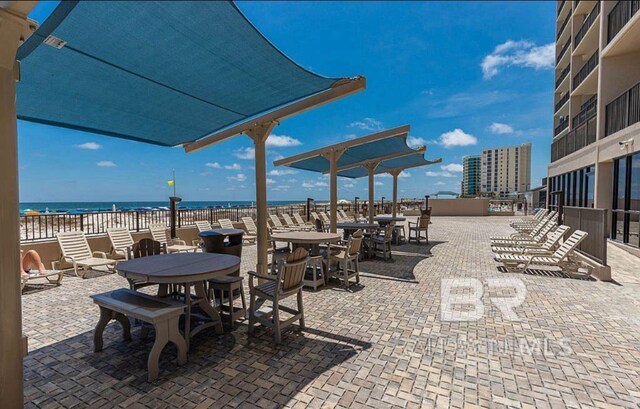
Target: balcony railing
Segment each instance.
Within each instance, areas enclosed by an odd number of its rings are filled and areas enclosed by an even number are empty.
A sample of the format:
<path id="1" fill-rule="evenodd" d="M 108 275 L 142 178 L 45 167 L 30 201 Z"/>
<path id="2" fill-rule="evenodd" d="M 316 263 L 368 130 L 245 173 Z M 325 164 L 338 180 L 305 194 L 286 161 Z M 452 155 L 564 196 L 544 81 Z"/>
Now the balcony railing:
<path id="1" fill-rule="evenodd" d="M 574 0 L 574 8 L 576 8 L 580 2 L 580 0 Z"/>
<path id="2" fill-rule="evenodd" d="M 606 106 L 605 115 L 605 136 L 611 135 L 619 131 L 640 121 L 640 82 L 625 92 Z"/>
<path id="3" fill-rule="evenodd" d="M 555 88 L 557 89 L 564 79 L 566 78 L 570 71 L 570 65 L 569 65 L 560 73 L 555 82 Z"/>
<path id="4" fill-rule="evenodd" d="M 588 119 L 595 115 L 597 110 L 597 94 L 591 97 L 584 103 L 582 105 L 578 114 L 573 117 L 572 122 L 572 127 L 575 128 L 579 126 L 584 123 Z"/>
<path id="5" fill-rule="evenodd" d="M 560 51 L 560 52 L 556 58 L 556 65 L 558 64 L 567 51 L 570 46 L 570 40 L 567 40 L 567 41 Z"/>
<path id="6" fill-rule="evenodd" d="M 567 119 L 565 119 L 560 121 L 559 125 L 555 127 L 554 132 L 554 136 L 556 136 L 566 129 L 569 125 L 569 120 Z"/>
<path id="7" fill-rule="evenodd" d="M 561 13 L 565 5 L 566 1 L 567 0 L 563 0 L 558 8 L 557 12 L 557 16 L 559 16 Z"/>
<path id="8" fill-rule="evenodd" d="M 578 46 L 586 34 L 589 29 L 593 24 L 600 12 L 600 3 L 601 2 L 597 1 L 594 7 L 585 20 L 582 25 L 575 37 L 574 42 L 576 47 Z"/>
<path id="9" fill-rule="evenodd" d="M 570 96 L 570 92 L 566 92 L 564 96 L 560 98 L 560 100 L 555 104 L 555 108 L 554 112 L 557 112 L 568 100 Z"/>
<path id="10" fill-rule="evenodd" d="M 557 33 L 556 40 L 558 40 L 563 32 L 569 21 L 571 17 L 571 13 L 569 13 L 565 19 Z"/>
<path id="11" fill-rule="evenodd" d="M 597 117 L 595 114 L 588 118 L 585 122 L 551 144 L 551 162 L 554 162 L 587 146 L 595 142 L 596 140 Z"/>
<path id="12" fill-rule="evenodd" d="M 597 49 L 592 56 L 587 61 L 573 78 L 573 89 L 575 90 L 588 76 L 598 65 L 599 53 Z"/>
<path id="13" fill-rule="evenodd" d="M 633 1 L 624 0 L 617 3 L 608 15 L 608 20 L 607 43 L 609 43 L 614 38 L 636 13 L 640 8 L 640 0 L 631 0 Z"/>

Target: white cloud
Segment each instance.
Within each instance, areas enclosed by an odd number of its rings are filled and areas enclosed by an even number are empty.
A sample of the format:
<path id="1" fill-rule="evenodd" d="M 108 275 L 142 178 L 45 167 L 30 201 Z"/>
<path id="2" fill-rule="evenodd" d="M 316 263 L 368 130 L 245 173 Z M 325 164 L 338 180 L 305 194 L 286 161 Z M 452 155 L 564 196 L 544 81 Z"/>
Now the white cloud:
<path id="1" fill-rule="evenodd" d="M 271 134 L 266 141 L 266 146 L 275 147 L 288 147 L 299 146 L 303 143 L 299 140 L 290 136 L 283 135 L 279 135 Z"/>
<path id="2" fill-rule="evenodd" d="M 327 183 L 323 181 L 318 181 L 320 182 L 316 182 L 315 185 L 317 187 L 327 187 L 329 186 L 328 183 Z"/>
<path id="3" fill-rule="evenodd" d="M 398 177 L 401 178 L 406 178 L 411 177 L 411 173 L 410 172 L 402 171 L 399 175 Z M 376 177 L 385 178 L 391 178 L 392 176 L 391 174 L 387 173 L 382 173 L 378 175 L 376 175 Z"/>
<path id="4" fill-rule="evenodd" d="M 537 47 L 534 43 L 527 41 L 517 41 L 509 40 L 504 43 L 496 46 L 493 52 L 485 57 L 481 64 L 484 79 L 490 79 L 499 73 L 502 67 L 517 66 L 532 68 L 537 70 L 554 68 L 555 62 L 555 44 L 551 43 Z"/>
<path id="5" fill-rule="evenodd" d="M 424 175 L 431 177 L 446 177 L 448 178 L 455 177 L 457 176 L 448 171 L 436 172 L 432 171 L 428 171 L 424 173 L 426 174 Z"/>
<path id="6" fill-rule="evenodd" d="M 367 131 L 372 131 L 374 132 L 383 130 L 383 123 L 373 118 L 365 118 L 360 121 L 355 121 L 349 124 L 349 127 L 356 128 Z"/>
<path id="7" fill-rule="evenodd" d="M 201 176 L 209 176 L 213 173 L 209 171 L 204 172 L 200 173 Z"/>
<path id="8" fill-rule="evenodd" d="M 408 136 L 406 141 L 408 146 L 414 149 L 424 146 L 428 143 L 427 142 L 426 140 L 420 137 Z"/>
<path id="9" fill-rule="evenodd" d="M 237 163 L 233 163 L 232 165 L 225 165 L 224 168 L 228 170 L 241 170 L 241 166 Z"/>
<path id="10" fill-rule="evenodd" d="M 255 158 L 255 149 L 251 147 L 247 147 L 245 148 L 241 148 L 237 150 L 234 151 L 234 156 L 235 156 L 240 159 L 249 160 L 251 160 Z"/>
<path id="11" fill-rule="evenodd" d="M 507 124 L 500 123 L 494 122 L 489 127 L 489 129 L 492 133 L 497 134 L 509 134 L 514 133 L 514 131 L 513 127 Z"/>
<path id="12" fill-rule="evenodd" d="M 94 142 L 86 142 L 86 143 L 75 145 L 76 148 L 88 150 L 98 150 L 102 148 L 102 145 L 99 144 Z"/>
<path id="13" fill-rule="evenodd" d="M 312 188 L 314 187 L 313 183 L 307 182 L 303 182 L 302 187 L 305 188 Z"/>
<path id="14" fill-rule="evenodd" d="M 117 165 L 112 161 L 100 161 L 96 163 L 97 166 L 104 167 L 116 167 Z"/>
<path id="15" fill-rule="evenodd" d="M 341 186 L 344 188 L 351 188 L 355 187 L 355 184 L 353 183 L 346 183 Z"/>
<path id="16" fill-rule="evenodd" d="M 442 145 L 448 148 L 456 146 L 465 146 L 476 145 L 478 140 L 472 135 L 465 133 L 462 129 L 457 128 L 451 131 L 444 133 L 439 137 L 438 144 Z"/>
<path id="17" fill-rule="evenodd" d="M 205 164 L 205 166 L 210 168 L 219 169 L 221 168 L 221 165 L 217 162 L 209 162 Z"/>
<path id="18" fill-rule="evenodd" d="M 318 188 L 327 187 L 329 186 L 328 183 L 327 183 L 323 181 L 318 181 L 314 182 L 310 181 L 305 181 L 304 183 L 303 181 L 302 187 L 307 189 L 314 188 Z"/>
<path id="19" fill-rule="evenodd" d="M 379 181 L 376 181 L 375 184 L 375 186 L 384 186 L 384 183 Z"/>
<path id="20" fill-rule="evenodd" d="M 279 185 L 272 188 L 271 189 L 271 190 L 276 191 L 288 191 L 290 187 L 289 185 Z"/>
<path id="21" fill-rule="evenodd" d="M 358 136 L 354 134 L 346 134 L 348 135 L 344 135 L 344 139 L 347 140 L 352 140 L 356 138 Z"/>
<path id="22" fill-rule="evenodd" d="M 273 179 L 269 178 L 266 179 L 266 184 L 274 184 L 277 182 Z"/>
<path id="23" fill-rule="evenodd" d="M 442 186 L 446 185 L 446 183 L 439 181 L 440 182 L 436 182 L 435 185 L 438 186 Z"/>
<path id="24" fill-rule="evenodd" d="M 463 170 L 463 165 L 461 164 L 451 163 L 449 164 L 440 166 L 443 171 L 452 172 L 462 172 Z"/>
<path id="25" fill-rule="evenodd" d="M 295 170 L 291 169 L 274 169 L 267 173 L 271 176 L 280 176 L 296 174 L 299 173 Z"/>
<path id="26" fill-rule="evenodd" d="M 242 174 L 243 173 L 239 173 L 235 176 L 233 176 L 227 177 L 227 180 L 230 181 L 243 182 L 247 179 L 246 175 Z"/>

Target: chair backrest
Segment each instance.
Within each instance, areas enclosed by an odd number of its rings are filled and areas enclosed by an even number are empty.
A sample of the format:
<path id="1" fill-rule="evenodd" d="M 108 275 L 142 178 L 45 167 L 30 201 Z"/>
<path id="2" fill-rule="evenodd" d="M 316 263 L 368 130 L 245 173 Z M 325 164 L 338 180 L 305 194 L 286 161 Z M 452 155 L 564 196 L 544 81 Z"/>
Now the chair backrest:
<path id="1" fill-rule="evenodd" d="M 322 219 L 325 223 L 330 223 L 330 219 L 326 212 L 320 212 L 319 214 Z"/>
<path id="2" fill-rule="evenodd" d="M 315 221 L 316 232 L 324 232 L 325 230 L 325 226 L 323 220 L 319 218 L 316 218 Z"/>
<path id="3" fill-rule="evenodd" d="M 134 241 L 131 234 L 129 230 L 125 228 L 108 228 L 107 233 L 110 240 L 111 244 L 113 250 L 118 249 L 127 249 L 134 245 Z"/>
<path id="4" fill-rule="evenodd" d="M 561 260 L 567 257 L 570 253 L 574 251 L 580 243 L 583 240 L 587 237 L 588 233 L 580 230 L 576 230 L 554 253 L 553 256 Z"/>
<path id="5" fill-rule="evenodd" d="M 221 228 L 226 229 L 234 229 L 234 227 L 233 222 L 229 219 L 218 219 L 218 223 L 220 224 Z"/>
<path id="6" fill-rule="evenodd" d="M 311 214 L 311 216 L 314 221 L 319 219 L 318 213 L 314 211 L 309 213 Z"/>
<path id="7" fill-rule="evenodd" d="M 430 215 L 426 214 L 422 214 L 424 215 L 419 216 L 418 225 L 419 228 L 423 229 L 428 228 L 428 227 L 430 220 Z"/>
<path id="8" fill-rule="evenodd" d="M 543 209 L 539 209 L 533 217 L 535 220 L 539 220 L 544 217 L 545 213 L 546 213 L 546 209 L 542 208 Z"/>
<path id="9" fill-rule="evenodd" d="M 569 229 L 569 226 L 561 225 L 554 232 L 549 234 L 545 242 L 543 243 L 542 248 L 546 250 L 550 250 L 554 248 L 558 244 L 560 240 L 566 233 Z"/>
<path id="10" fill-rule="evenodd" d="M 273 214 L 272 214 L 269 216 L 275 228 L 282 228 L 284 227 L 281 222 L 278 216 Z"/>
<path id="11" fill-rule="evenodd" d="M 393 231 L 395 227 L 395 221 L 392 221 L 386 226 L 385 231 L 384 238 L 385 236 L 385 242 L 391 241 L 392 239 Z"/>
<path id="12" fill-rule="evenodd" d="M 62 252 L 63 256 L 75 258 L 77 260 L 87 259 L 92 257 L 92 253 L 85 235 L 83 231 L 71 231 L 67 232 L 59 232 L 56 236 Z"/>
<path id="13" fill-rule="evenodd" d="M 309 258 L 307 250 L 300 247 L 295 250 L 284 260 L 280 261 L 277 275 L 277 279 L 281 286 L 282 292 L 287 292 L 295 290 L 301 287 Z"/>
<path id="14" fill-rule="evenodd" d="M 166 225 L 159 223 L 149 224 L 149 229 L 152 236 L 153 240 L 157 241 L 163 244 L 169 244 L 169 240 Z"/>
<path id="15" fill-rule="evenodd" d="M 363 236 L 363 232 L 360 228 L 350 235 L 347 245 L 348 255 L 352 256 L 358 254 L 360 250 L 362 245 Z"/>
<path id="16" fill-rule="evenodd" d="M 285 213 L 282 216 L 284 219 L 288 227 L 295 227 L 296 225 L 289 214 Z"/>
<path id="17" fill-rule="evenodd" d="M 155 255 L 158 255 L 166 253 L 166 245 L 152 239 L 147 238 L 143 238 L 138 243 L 134 243 L 131 251 L 133 258 L 137 258 Z"/>
<path id="18" fill-rule="evenodd" d="M 529 234 L 531 236 L 538 240 L 542 240 L 549 232 L 555 225 L 555 222 L 548 220 L 543 220 L 537 224 Z"/>
<path id="19" fill-rule="evenodd" d="M 195 221 L 195 224 L 199 232 L 207 231 L 212 229 L 210 222 L 205 220 L 206 221 Z"/>
<path id="20" fill-rule="evenodd" d="M 303 226 L 306 224 L 304 220 L 302 218 L 299 213 L 294 213 L 293 217 L 299 226 Z"/>
<path id="21" fill-rule="evenodd" d="M 245 226 L 247 233 L 253 235 L 257 235 L 257 227 L 255 223 L 251 217 L 242 217 L 241 219 L 243 223 Z"/>
<path id="22" fill-rule="evenodd" d="M 348 219 L 348 217 L 346 213 L 343 209 L 338 209 L 338 213 L 341 219 L 344 220 Z"/>

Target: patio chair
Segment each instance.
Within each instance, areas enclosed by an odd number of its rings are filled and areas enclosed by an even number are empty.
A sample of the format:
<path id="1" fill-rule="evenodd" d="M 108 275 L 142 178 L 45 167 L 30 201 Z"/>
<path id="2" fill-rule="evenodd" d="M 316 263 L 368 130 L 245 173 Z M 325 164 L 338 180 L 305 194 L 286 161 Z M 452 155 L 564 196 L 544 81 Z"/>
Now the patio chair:
<path id="1" fill-rule="evenodd" d="M 520 233 L 528 233 L 534 230 L 540 226 L 550 222 L 557 222 L 558 217 L 558 213 L 556 211 L 552 211 L 540 221 L 538 221 L 531 223 L 525 223 L 511 226 Z"/>
<path id="2" fill-rule="evenodd" d="M 166 245 L 149 238 L 143 238 L 138 242 L 133 244 L 129 249 L 127 258 L 131 260 L 144 257 L 163 254 L 167 253 Z M 130 285 L 130 289 L 135 290 L 155 284 L 139 280 L 137 280 L 126 278 Z"/>
<path id="3" fill-rule="evenodd" d="M 322 220 L 325 224 L 326 225 L 330 225 L 331 221 L 329 217 L 326 213 L 327 212 L 320 212 L 319 215 Z"/>
<path id="4" fill-rule="evenodd" d="M 57 240 L 62 252 L 60 262 L 72 264 L 75 275 L 83 279 L 88 270 L 98 267 L 106 266 L 110 271 L 117 265 L 117 260 L 108 259 L 106 253 L 99 251 L 92 252 L 85 235 L 83 231 L 70 231 L 68 232 L 60 232 L 56 234 Z"/>
<path id="5" fill-rule="evenodd" d="M 384 260 L 386 261 L 388 258 L 392 258 L 391 243 L 393 236 L 393 231 L 395 227 L 395 222 L 391 222 L 385 227 L 383 235 L 379 233 L 371 236 L 371 240 L 374 254 L 381 250 L 382 250 Z M 389 255 L 387 258 L 387 253 Z"/>
<path id="6" fill-rule="evenodd" d="M 316 218 L 315 221 L 315 231 L 320 232 L 326 232 L 327 230 L 325 224 L 321 218 Z"/>
<path id="7" fill-rule="evenodd" d="M 329 267 L 332 261 L 337 262 L 337 268 L 334 270 L 328 268 L 327 277 L 335 277 L 343 280 L 345 289 L 348 289 L 350 285 L 350 279 L 356 277 L 356 284 L 360 283 L 359 274 L 359 256 L 364 235 L 361 229 L 358 229 L 350 236 L 345 245 L 333 244 L 329 244 L 328 248 L 329 252 Z"/>
<path id="8" fill-rule="evenodd" d="M 259 323 L 273 330 L 276 344 L 281 342 L 281 331 L 294 322 L 298 320 L 301 330 L 305 327 L 302 294 L 303 280 L 309 258 L 308 253 L 304 248 L 298 248 L 285 259 L 279 261 L 276 274 L 264 275 L 252 271 L 248 271 L 249 277 L 250 301 L 248 335 L 253 333 L 255 324 Z M 293 296 L 297 296 L 297 310 L 280 304 L 283 300 Z M 271 311 L 264 313 L 258 312 L 259 306 L 265 301 L 269 301 L 273 304 Z M 293 315 L 284 321 L 280 321 L 280 310 Z M 263 279 L 263 283 L 254 284 L 254 278 Z"/>
<path id="9" fill-rule="evenodd" d="M 23 258 L 23 252 L 21 249 L 21 266 L 20 270 L 21 280 L 21 290 L 23 290 L 27 283 L 31 280 L 43 278 L 47 280 L 50 284 L 61 285 L 61 282 L 64 276 L 64 272 L 58 269 L 48 270 L 45 269 L 44 264 L 40 263 L 37 270 L 31 269 L 28 271 L 24 271 L 23 268 L 29 268 L 34 265 L 28 266 L 22 264 L 26 260 Z M 40 260 L 40 256 L 36 252 L 32 250 L 27 253 L 27 258 L 29 253 L 35 253 L 37 260 Z"/>
<path id="10" fill-rule="evenodd" d="M 150 224 L 149 229 L 153 239 L 165 245 L 168 253 L 183 252 L 194 252 L 198 250 L 199 246 L 191 246 L 187 245 L 183 240 L 175 238 L 175 239 L 170 238 L 166 226 L 163 224 Z"/>
<path id="11" fill-rule="evenodd" d="M 121 260 L 126 260 L 131 249 L 134 243 L 133 237 L 130 232 L 127 228 L 107 228 L 107 234 L 111 243 L 111 251 L 110 255 L 112 259 Z"/>
<path id="12" fill-rule="evenodd" d="M 221 228 L 224 229 L 235 229 L 235 228 L 232 221 L 229 219 L 218 219 L 218 223 L 219 223 Z"/>
<path id="13" fill-rule="evenodd" d="M 294 213 L 293 216 L 295 221 L 299 227 L 314 227 L 313 224 L 310 223 L 303 220 L 303 219 L 299 213 Z"/>
<path id="14" fill-rule="evenodd" d="M 513 233 L 508 236 L 498 236 L 490 238 L 492 245 L 504 245 L 506 241 L 508 243 L 516 241 L 531 241 L 539 243 L 543 243 L 550 231 L 554 229 L 556 225 L 556 221 L 548 221 L 547 223 L 538 225 L 535 229 L 528 233 Z"/>
<path id="15" fill-rule="evenodd" d="M 492 246 L 492 251 L 495 253 L 528 254 L 545 255 L 551 255 L 561 240 L 569 229 L 570 226 L 560 225 L 553 233 L 549 234 L 545 242 L 541 244 L 533 242 L 515 242 L 510 246 Z"/>
<path id="16" fill-rule="evenodd" d="M 414 236 L 413 238 L 419 246 L 422 237 L 421 233 L 424 232 L 425 236 L 426 243 L 429 244 L 428 235 L 428 228 L 430 220 L 430 216 L 426 215 L 420 215 L 418 221 L 419 222 L 408 222 L 408 242 L 412 241 L 412 232 L 414 232 Z"/>
<path id="17" fill-rule="evenodd" d="M 526 216 L 522 218 L 515 220 L 510 221 L 510 225 L 518 224 L 522 223 L 533 222 L 538 221 L 542 219 L 546 213 L 546 209 L 540 209 L 532 216 Z"/>
<path id="18" fill-rule="evenodd" d="M 345 221 L 346 222 L 350 221 L 350 219 L 346 213 L 343 209 L 339 209 L 338 212 L 340 216 L 341 221 Z"/>
<path id="19" fill-rule="evenodd" d="M 576 230 L 552 255 L 546 256 L 519 254 L 498 254 L 494 257 L 495 261 L 502 263 L 509 272 L 519 272 L 526 271 L 531 265 L 540 266 L 546 266 L 557 267 L 571 276 L 572 273 L 568 271 L 570 266 L 569 258 L 573 253 L 582 240 L 586 238 L 588 234 L 587 232 Z"/>
<path id="20" fill-rule="evenodd" d="M 212 227 L 209 221 L 203 220 L 205 221 L 196 221 L 194 222 L 198 231 L 198 233 L 212 229 Z M 202 239 L 198 237 L 198 238 L 192 240 L 192 244 L 193 246 L 202 247 L 204 246 Z"/>
<path id="21" fill-rule="evenodd" d="M 269 217 L 271 221 L 272 227 L 274 231 L 288 231 L 292 230 L 292 229 L 283 225 L 278 215 L 271 214 Z"/>
<path id="22" fill-rule="evenodd" d="M 314 227 L 309 225 L 300 225 L 293 220 L 290 215 L 285 213 L 281 216 L 284 218 L 285 222 L 289 228 L 296 230 L 302 230 L 309 231 L 314 230 Z"/>

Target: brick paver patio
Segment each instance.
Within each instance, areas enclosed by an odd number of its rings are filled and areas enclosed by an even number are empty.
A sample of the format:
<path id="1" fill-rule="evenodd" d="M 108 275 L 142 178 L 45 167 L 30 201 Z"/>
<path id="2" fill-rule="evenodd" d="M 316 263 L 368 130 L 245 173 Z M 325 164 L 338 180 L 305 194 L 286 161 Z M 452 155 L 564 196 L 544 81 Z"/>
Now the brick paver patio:
<path id="1" fill-rule="evenodd" d="M 489 236 L 510 233 L 507 218 L 435 218 L 430 230 L 431 245 L 396 245 L 393 262 L 369 261 L 361 263 L 362 284 L 349 293 L 336 287 L 304 292 L 307 329 L 286 331 L 281 346 L 273 345 L 271 334 L 259 328 L 255 337 L 248 340 L 245 323 L 222 335 L 204 331 L 193 340 L 188 364 L 177 368 L 173 346 L 163 352 L 160 377 L 154 384 L 146 382 L 146 360 L 153 338 L 143 341 L 135 333 L 133 342 L 123 343 L 116 323 L 105 330 L 105 351 L 93 354 L 92 330 L 99 316 L 88 295 L 125 286 L 127 281 L 116 275 L 96 275 L 84 280 L 66 276 L 61 287 L 30 286 L 23 298 L 24 330 L 29 338 L 30 353 L 25 362 L 25 390 L 27 407 L 221 408 L 226 407 L 498 407 L 638 407 L 640 403 L 640 285 L 628 280 L 618 284 L 569 279 L 551 274 L 507 274 L 497 270 L 489 245 Z M 441 320 L 440 280 L 455 278 L 479 279 L 484 289 L 484 316 L 475 321 L 450 322 Z M 487 278 L 515 278 L 523 281 L 527 291 L 524 303 L 513 309 L 521 321 L 509 321 L 488 298 L 515 296 L 515 289 L 489 287 Z M 245 271 L 255 264 L 255 245 L 244 248 L 243 265 Z M 471 292 L 460 290 L 451 294 L 451 301 Z"/>

